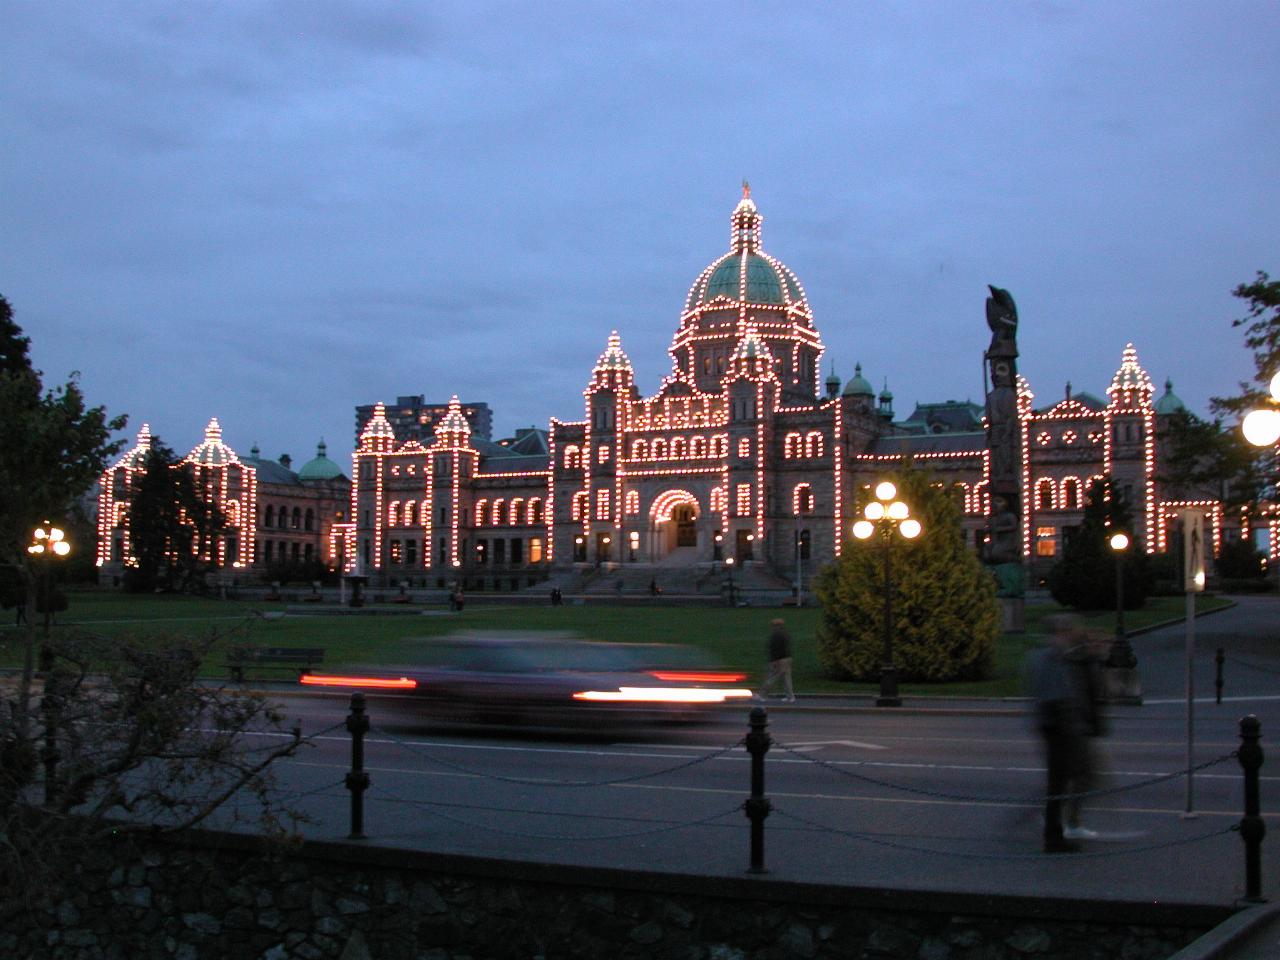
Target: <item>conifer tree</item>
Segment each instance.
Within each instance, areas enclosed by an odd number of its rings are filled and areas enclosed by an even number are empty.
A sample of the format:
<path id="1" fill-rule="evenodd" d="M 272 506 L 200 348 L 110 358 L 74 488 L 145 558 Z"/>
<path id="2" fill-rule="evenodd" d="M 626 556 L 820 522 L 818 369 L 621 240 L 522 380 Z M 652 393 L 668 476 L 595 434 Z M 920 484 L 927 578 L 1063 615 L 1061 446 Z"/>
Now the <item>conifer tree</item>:
<path id="1" fill-rule="evenodd" d="M 895 535 L 890 543 L 893 655 L 903 681 L 940 681 L 985 678 L 992 669 L 1000 619 L 994 579 L 965 544 L 960 525 L 960 510 L 952 495 L 936 484 L 931 474 L 909 466 L 891 478 L 924 530 L 914 542 Z M 821 571 L 814 587 L 823 609 L 819 635 L 819 656 L 827 672 L 842 679 L 874 680 L 879 674 L 883 644 L 883 543 L 876 536 L 867 541 L 846 540 L 841 557 Z"/>
<path id="2" fill-rule="evenodd" d="M 1129 534 L 1131 541 L 1121 560 L 1125 609 L 1141 608 L 1152 589 L 1152 576 L 1145 552 L 1133 534 L 1132 513 L 1127 504 L 1115 494 L 1109 478 L 1094 480 L 1088 492 L 1082 524 L 1067 539 L 1062 558 L 1050 571 L 1047 579 L 1051 595 L 1059 604 L 1085 610 L 1112 609 L 1116 604 L 1116 555 L 1109 545 L 1109 538 L 1114 532 L 1123 531 Z"/>

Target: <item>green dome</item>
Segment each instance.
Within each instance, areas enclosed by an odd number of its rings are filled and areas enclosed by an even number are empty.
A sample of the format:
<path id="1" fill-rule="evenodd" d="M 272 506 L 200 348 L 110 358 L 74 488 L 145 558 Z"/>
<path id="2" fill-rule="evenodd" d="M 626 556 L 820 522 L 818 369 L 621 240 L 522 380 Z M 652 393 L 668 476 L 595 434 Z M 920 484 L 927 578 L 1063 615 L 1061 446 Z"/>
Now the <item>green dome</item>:
<path id="1" fill-rule="evenodd" d="M 784 265 L 753 252 L 727 254 L 715 264 L 704 282 L 695 284 L 685 310 L 706 304 L 722 296 L 734 301 L 783 306 L 803 300 L 803 296 L 796 278 Z M 746 262 L 744 277 L 743 264 L 744 257 Z"/>
<path id="2" fill-rule="evenodd" d="M 326 457 L 326 445 L 322 440 L 317 446 L 317 456 L 302 467 L 298 473 L 298 479 L 306 481 L 326 481 L 336 479 L 344 476 L 338 465 Z"/>
<path id="3" fill-rule="evenodd" d="M 875 397 L 874 389 L 868 380 L 862 376 L 862 369 L 860 363 L 855 366 L 855 376 L 848 382 L 843 391 L 843 396 L 860 396 Z"/>
<path id="4" fill-rule="evenodd" d="M 1155 404 L 1154 408 L 1156 415 L 1170 415 L 1188 410 L 1182 400 L 1173 393 L 1171 379 L 1166 379 L 1165 384 L 1165 392 Z"/>

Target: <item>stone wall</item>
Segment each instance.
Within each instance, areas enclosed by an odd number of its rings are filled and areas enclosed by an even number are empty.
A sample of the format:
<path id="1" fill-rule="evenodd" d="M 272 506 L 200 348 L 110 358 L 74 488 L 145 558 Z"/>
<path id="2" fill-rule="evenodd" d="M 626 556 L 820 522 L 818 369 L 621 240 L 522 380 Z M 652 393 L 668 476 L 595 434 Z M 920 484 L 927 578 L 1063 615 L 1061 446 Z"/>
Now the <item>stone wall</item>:
<path id="1" fill-rule="evenodd" d="M 269 846 L 252 837 L 204 832 L 177 842 L 122 841 L 83 859 L 64 890 L 33 906 L 4 905 L 0 930 L 0 957 L 78 960 L 93 958 L 202 960 L 206 958 L 436 960 L 468 958 L 678 958 L 682 960 L 767 960 L 789 958 L 909 958 L 913 960 L 1163 960 L 1226 917 L 1230 910 L 919 893 L 783 883 L 764 878 L 702 878 L 476 859 L 339 843 L 312 842 Z"/>

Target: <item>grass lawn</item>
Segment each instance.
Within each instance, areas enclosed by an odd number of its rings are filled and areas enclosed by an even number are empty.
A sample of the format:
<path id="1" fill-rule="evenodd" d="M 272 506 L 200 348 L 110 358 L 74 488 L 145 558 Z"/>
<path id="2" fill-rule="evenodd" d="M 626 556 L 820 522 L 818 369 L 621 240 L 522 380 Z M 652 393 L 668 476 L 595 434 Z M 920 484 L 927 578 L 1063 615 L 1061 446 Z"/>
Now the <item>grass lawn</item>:
<path id="1" fill-rule="evenodd" d="M 284 604 L 210 600 L 177 596 L 135 596 L 101 590 L 70 593 L 71 608 L 58 617 L 55 631 L 81 631 L 110 635 L 125 631 L 159 636 L 217 631 L 221 638 L 205 673 L 223 674 L 221 651 L 230 643 L 326 648 L 326 669 L 359 663 L 402 662 L 411 652 L 415 640 L 466 630 L 556 630 L 611 642 L 668 642 L 700 647 L 728 666 L 745 671 L 755 685 L 763 679 L 769 620 L 782 616 L 793 639 L 795 686 L 800 693 L 875 694 L 877 684 L 836 682 L 823 676 L 818 658 L 816 634 L 821 614 L 817 609 L 643 607 L 470 605 L 461 614 L 449 614 L 442 608 L 429 608 L 429 615 L 321 615 L 263 619 L 261 612 L 283 611 Z M 990 697 L 1021 696 L 1021 663 L 1027 650 L 1037 645 L 1043 618 L 1062 609 L 1050 601 L 1027 604 L 1027 633 L 1003 636 L 998 642 L 995 676 L 985 681 L 943 684 L 902 684 L 903 694 Z M 1125 612 L 1129 630 L 1183 617 L 1184 597 L 1152 597 L 1143 610 Z M 12 627 L 0 630 L 0 666 L 18 666 L 22 659 L 18 634 Z M 1090 626 L 1107 633 L 1114 627 L 1114 612 L 1100 612 L 1083 616 Z M 1223 598 L 1201 595 L 1196 608 L 1202 611 L 1229 604 Z"/>

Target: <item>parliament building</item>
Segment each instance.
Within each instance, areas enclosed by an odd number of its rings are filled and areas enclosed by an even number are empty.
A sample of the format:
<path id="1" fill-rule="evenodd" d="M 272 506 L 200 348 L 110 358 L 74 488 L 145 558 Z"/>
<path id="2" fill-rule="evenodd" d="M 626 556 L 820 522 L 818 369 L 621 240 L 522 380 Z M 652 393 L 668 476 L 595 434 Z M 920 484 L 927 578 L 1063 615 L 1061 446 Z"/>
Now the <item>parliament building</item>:
<path id="1" fill-rule="evenodd" d="M 900 419 L 887 388 L 877 393 L 859 366 L 848 384 L 821 375 L 825 345 L 797 274 L 763 248 L 760 214 L 746 187 L 730 218 L 729 247 L 693 280 L 670 343 L 671 370 L 652 395 L 640 391 L 621 336 L 612 332 L 584 383 L 582 408 L 570 417 L 494 442 L 488 403 L 426 403 L 422 395 L 356 409 L 358 438 L 349 480 L 323 453 L 293 478 L 255 455 L 242 459 L 212 434 L 188 456 L 232 523 L 232 532 L 214 549 L 218 562 L 240 568 L 262 566 L 281 550 L 313 550 L 326 564 L 369 579 L 372 586 L 516 590 L 630 569 L 635 578 L 698 581 L 727 570 L 782 585 L 809 578 L 819 565 L 838 556 L 870 487 L 909 458 L 956 495 L 967 541 L 982 553 L 991 507 L 989 446 L 982 405 L 952 401 L 922 404 Z M 1225 516 L 1218 500 L 1201 492 L 1163 489 L 1156 472 L 1169 417 L 1185 409 L 1167 380 L 1160 396 L 1130 343 L 1101 395 L 1067 388 L 1046 402 L 1022 376 L 1017 379 L 1018 449 L 1021 455 L 1021 553 L 1033 572 L 1048 567 L 1081 517 L 1090 481 L 1108 474 L 1133 509 L 1136 541 L 1149 553 L 1165 550 L 1173 511 L 1191 505 L 1205 509 L 1216 550 L 1224 535 L 1239 535 L 1242 518 Z M 129 561 L 124 491 L 138 458 L 137 447 L 103 476 L 98 563 L 108 569 Z"/>

